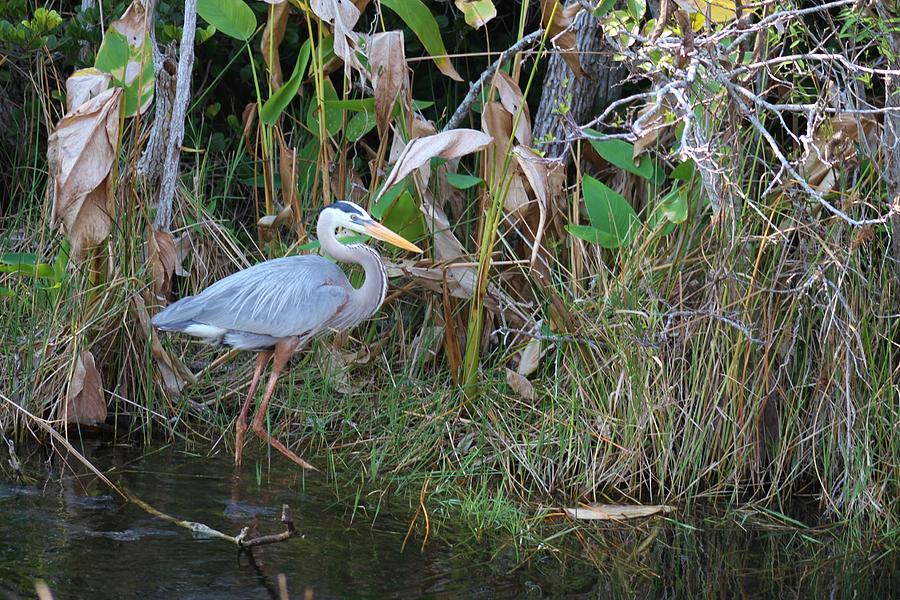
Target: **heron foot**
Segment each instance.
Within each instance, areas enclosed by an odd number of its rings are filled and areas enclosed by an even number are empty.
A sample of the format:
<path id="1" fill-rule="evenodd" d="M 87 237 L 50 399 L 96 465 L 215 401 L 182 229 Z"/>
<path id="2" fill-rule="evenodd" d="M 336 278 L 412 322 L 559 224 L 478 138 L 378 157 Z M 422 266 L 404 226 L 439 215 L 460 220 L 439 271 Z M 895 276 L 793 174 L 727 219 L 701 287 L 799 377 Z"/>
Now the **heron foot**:
<path id="1" fill-rule="evenodd" d="M 257 436 L 268 443 L 269 445 L 277 450 L 290 460 L 306 470 L 318 471 L 317 468 L 294 453 L 278 440 L 269 436 L 267 431 L 259 424 L 254 420 L 252 427 Z"/>

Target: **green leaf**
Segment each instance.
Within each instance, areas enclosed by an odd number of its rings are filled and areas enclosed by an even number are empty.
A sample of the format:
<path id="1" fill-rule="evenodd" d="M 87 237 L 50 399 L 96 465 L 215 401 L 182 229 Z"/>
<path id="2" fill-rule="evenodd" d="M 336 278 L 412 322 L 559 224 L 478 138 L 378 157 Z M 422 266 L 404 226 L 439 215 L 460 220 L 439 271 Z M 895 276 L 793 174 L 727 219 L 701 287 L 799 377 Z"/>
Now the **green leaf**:
<path id="1" fill-rule="evenodd" d="M 605 248 L 612 248 L 616 247 L 616 240 L 610 234 L 595 227 L 573 224 L 568 224 L 565 229 L 572 235 L 588 242 L 600 245 Z"/>
<path id="2" fill-rule="evenodd" d="M 453 187 L 460 190 L 465 190 L 480 184 L 484 183 L 484 180 L 478 177 L 464 174 L 452 173 L 447 173 L 447 182 Z"/>
<path id="3" fill-rule="evenodd" d="M 338 101 L 338 96 L 333 84 L 329 78 L 325 78 L 323 82 L 323 106 L 325 114 L 325 124 L 327 135 L 334 136 L 339 132 L 343 124 L 343 110 L 339 108 L 334 107 L 334 101 Z M 317 136 L 319 135 L 318 104 L 317 100 L 310 103 L 307 114 L 307 126 L 312 133 Z"/>
<path id="4" fill-rule="evenodd" d="M 38 256 L 32 253 L 10 252 L 0 253 L 0 273 L 11 273 L 33 277 L 50 278 L 54 278 L 55 272 L 53 266 L 48 264 L 39 262 Z"/>
<path id="5" fill-rule="evenodd" d="M 646 0 L 627 0 L 626 3 L 628 12 L 636 21 L 640 21 L 644 15 L 646 11 Z"/>
<path id="6" fill-rule="evenodd" d="M 615 166 L 642 177 L 648 180 L 653 178 L 653 169 L 652 162 L 646 157 L 642 157 L 636 166 L 633 157 L 634 146 L 631 144 L 622 140 L 611 139 L 602 141 L 590 140 L 591 144 L 600 156 Z M 589 129 L 589 132 L 598 135 L 603 135 L 598 132 Z"/>
<path id="7" fill-rule="evenodd" d="M 260 120 L 267 125 L 273 125 L 297 93 L 305 75 L 311 53 L 311 41 L 307 39 L 301 47 L 291 77 L 265 101 L 260 111 Z"/>
<path id="8" fill-rule="evenodd" d="M 411 194 L 406 190 L 402 190 L 402 194 L 394 200 L 389 202 L 387 197 L 383 197 L 372 207 L 373 215 L 377 212 L 382 214 L 379 218 L 383 224 L 403 237 L 410 240 L 415 240 L 424 236 L 425 230 L 423 216 Z"/>
<path id="9" fill-rule="evenodd" d="M 428 8 L 419 0 L 381 0 L 381 4 L 393 10 L 415 34 L 429 53 L 437 66 L 446 76 L 458 81 L 463 81 L 456 71 L 447 55 L 447 51 L 444 45 L 438 25 Z"/>
<path id="10" fill-rule="evenodd" d="M 197 12 L 202 18 L 219 31 L 231 37 L 244 41 L 248 40 L 253 34 L 257 27 L 256 18 L 251 8 L 242 0 L 197 0 Z"/>
<path id="11" fill-rule="evenodd" d="M 682 223 L 688 218 L 688 202 L 686 189 L 682 187 L 671 191 L 662 198 L 661 198 L 653 209 L 648 221 L 649 228 L 655 230 L 661 222 L 666 221 L 666 226 L 662 228 L 661 234 L 666 235 L 674 229 L 674 225 Z"/>
<path id="12" fill-rule="evenodd" d="M 345 135 L 348 140 L 352 142 L 356 142 L 375 128 L 376 122 L 374 110 L 373 112 L 360 111 L 353 115 L 348 121 L 345 130 Z"/>
<path id="13" fill-rule="evenodd" d="M 693 177 L 695 170 L 695 166 L 693 160 L 688 160 L 677 165 L 670 174 L 671 178 L 677 180 L 685 182 L 690 182 Z"/>
<path id="14" fill-rule="evenodd" d="M 611 241 L 597 243 L 606 248 L 614 248 L 626 245 L 632 240 L 640 226 L 640 222 L 633 208 L 622 196 L 596 179 L 586 176 L 583 182 L 583 192 L 585 204 L 591 223 L 594 227 L 609 235 Z"/>
<path id="15" fill-rule="evenodd" d="M 298 187 L 301 193 L 305 193 L 310 190 L 315 179 L 318 158 L 320 148 L 318 139 L 314 137 L 298 152 Z"/>
<path id="16" fill-rule="evenodd" d="M 0 286 L 0 297 L 14 297 L 15 293 L 11 289 L 6 287 Z"/>

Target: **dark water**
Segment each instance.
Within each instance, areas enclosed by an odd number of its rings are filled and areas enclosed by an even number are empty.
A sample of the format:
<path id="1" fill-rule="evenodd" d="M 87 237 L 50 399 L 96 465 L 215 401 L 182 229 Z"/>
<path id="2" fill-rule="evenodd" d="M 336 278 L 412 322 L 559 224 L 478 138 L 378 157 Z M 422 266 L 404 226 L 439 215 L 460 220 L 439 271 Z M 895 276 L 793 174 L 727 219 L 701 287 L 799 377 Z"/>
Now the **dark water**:
<path id="1" fill-rule="evenodd" d="M 547 527 L 545 549 L 527 556 L 504 547 L 502 534 L 480 544 L 444 525 L 439 540 L 432 540 L 421 550 L 421 537 L 413 535 L 404 550 L 403 543 L 413 512 L 407 503 L 382 503 L 377 515 L 364 511 L 352 512 L 353 498 L 339 500 L 334 485 L 320 475 L 305 478 L 276 459 L 270 472 L 258 476 L 250 465 L 236 481 L 228 458 L 198 458 L 173 449 L 142 455 L 128 449 L 95 446 L 88 451 L 90 458 L 128 491 L 170 515 L 203 523 L 232 535 L 248 524 L 263 534 L 281 532 L 280 505 L 288 503 L 303 537 L 256 550 L 252 561 L 224 541 L 200 538 L 128 504 L 76 464 L 62 476 L 55 468 L 43 469 L 45 480 L 27 485 L 0 481 L 0 598 L 34 597 L 34 579 L 45 579 L 57 599 L 82 598 L 238 599 L 279 597 L 279 575 L 283 573 L 291 598 L 456 598 L 531 598 L 554 597 L 605 598 L 900 598 L 900 572 L 894 556 L 879 549 L 845 557 L 828 537 L 748 527 L 696 528 L 664 519 L 629 528 L 586 529 L 555 536 L 571 524 L 559 521 Z"/>

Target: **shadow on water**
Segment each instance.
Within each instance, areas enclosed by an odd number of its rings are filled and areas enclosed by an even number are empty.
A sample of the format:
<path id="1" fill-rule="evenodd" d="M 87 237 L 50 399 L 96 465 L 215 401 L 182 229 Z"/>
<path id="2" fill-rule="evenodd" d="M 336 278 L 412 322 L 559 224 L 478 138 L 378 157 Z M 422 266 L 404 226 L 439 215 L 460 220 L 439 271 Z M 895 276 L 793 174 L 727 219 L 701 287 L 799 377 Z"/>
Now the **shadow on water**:
<path id="1" fill-rule="evenodd" d="M 895 556 L 876 553 L 844 557 L 832 538 L 817 538 L 794 531 L 739 527 L 694 527 L 668 520 L 655 520 L 639 527 L 593 527 L 553 537 L 568 525 L 548 525 L 546 550 L 532 553 L 526 560 L 504 547 L 500 533 L 496 544 L 475 543 L 463 531 L 457 536 L 447 527 L 421 551 L 418 542 L 402 547 L 412 515 L 407 504 L 382 506 L 375 523 L 369 517 L 352 519 L 347 504 L 336 500 L 334 488 L 321 476 L 306 477 L 276 460 L 268 474 L 257 478 L 249 467 L 237 481 L 227 458 L 200 458 L 172 449 L 142 455 L 131 449 L 95 446 L 88 457 L 128 491 L 170 515 L 201 522 L 232 535 L 248 524 L 262 534 L 280 532 L 280 506 L 288 503 L 303 537 L 256 550 L 252 559 L 221 540 L 198 538 L 125 502 L 90 475 L 53 477 L 32 486 L 0 481 L 0 598 L 33 597 L 35 579 L 46 579 L 56 598 L 279 598 L 278 575 L 284 574 L 292 599 L 311 593 L 317 598 L 527 598 L 560 597 L 597 598 L 787 598 L 828 597 L 881 598 L 898 597 L 900 574 Z"/>

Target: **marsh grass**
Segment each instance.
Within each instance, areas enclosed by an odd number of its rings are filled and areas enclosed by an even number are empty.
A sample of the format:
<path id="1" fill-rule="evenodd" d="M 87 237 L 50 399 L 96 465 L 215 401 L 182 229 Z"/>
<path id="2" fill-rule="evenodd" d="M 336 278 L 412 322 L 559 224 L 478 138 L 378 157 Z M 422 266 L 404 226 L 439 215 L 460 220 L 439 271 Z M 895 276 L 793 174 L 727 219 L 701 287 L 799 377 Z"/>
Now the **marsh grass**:
<path id="1" fill-rule="evenodd" d="M 543 538 L 531 533 L 552 508 L 593 501 L 672 503 L 687 510 L 711 504 L 787 513 L 800 500 L 820 518 L 846 524 L 858 539 L 874 531 L 896 545 L 900 528 L 900 435 L 898 284 L 890 260 L 886 227 L 851 228 L 781 189 L 767 193 L 755 164 L 766 161 L 759 139 L 745 130 L 737 138 L 729 185 L 745 192 L 746 204 L 727 208 L 713 221 L 706 204 L 691 205 L 689 219 L 669 234 L 646 228 L 630 247 L 611 252 L 567 237 L 561 227 L 579 211 L 581 172 L 571 179 L 565 204 L 552 216 L 547 246 L 552 282 L 539 281 L 528 268 L 489 270 L 489 282 L 528 302 L 535 313 L 550 312 L 552 292 L 561 298 L 569 317 L 568 330 L 541 333 L 543 357 L 534 378 L 535 398 L 528 401 L 510 389 L 503 374 L 527 340 L 504 333 L 502 316 L 488 314 L 481 345 L 473 343 L 479 394 L 466 396 L 455 383 L 448 352 L 411 364 L 415 335 L 442 315 L 447 331 L 465 346 L 466 303 L 396 280 L 398 291 L 372 321 L 341 337 L 316 341 L 283 378 L 269 412 L 269 429 L 305 455 L 323 457 L 317 465 L 377 514 L 379 493 L 407 493 L 414 513 L 423 488 L 426 508 L 462 519 L 477 535 L 500 529 L 527 546 Z M 155 311 L 144 244 L 150 210 L 129 183 L 130 161 L 123 165 L 115 227 L 107 247 L 48 293 L 39 280 L 6 274 L 0 279 L 15 295 L 0 299 L 0 425 L 24 441 L 32 437 L 29 426 L 9 405 L 12 401 L 45 418 L 57 419 L 78 350 L 91 349 L 98 359 L 112 412 L 130 414 L 132 427 L 146 442 L 160 436 L 231 454 L 233 420 L 251 377 L 252 357 L 242 354 L 173 395 L 164 393 L 157 363 L 136 313 L 135 297 Z M 226 274 L 296 247 L 288 232 L 269 245 L 259 244 L 255 224 L 259 202 L 248 202 L 237 178 L 239 156 L 199 152 L 184 160 L 175 230 L 191 234 L 185 263 L 189 276 L 176 278 L 175 296 L 193 294 Z M 33 252 L 49 263 L 61 252 L 61 239 L 51 231 L 36 140 L 27 152 L 11 157 L 14 171 L 30 173 L 14 190 L 16 210 L 3 213 L 0 249 Z M 479 190 L 470 190 L 452 225 L 483 265 L 489 253 L 476 244 L 485 223 Z M 222 352 L 170 335 L 163 345 L 195 374 L 211 364 Z M 597 176 L 637 191 L 637 209 L 653 206 L 665 192 L 627 174 L 608 171 Z M 497 213 L 489 223 L 499 240 L 491 256 L 514 260 L 520 233 Z M 883 196 L 882 184 L 863 166 L 846 175 L 849 198 Z M 307 231 L 321 203 L 305 196 L 299 200 Z M 342 367 L 333 357 L 371 348 L 367 361 Z M 587 528 L 572 526 L 587 546 Z M 51 95 L 37 82 L 40 99 Z"/>

